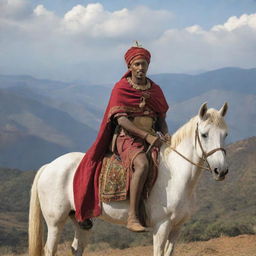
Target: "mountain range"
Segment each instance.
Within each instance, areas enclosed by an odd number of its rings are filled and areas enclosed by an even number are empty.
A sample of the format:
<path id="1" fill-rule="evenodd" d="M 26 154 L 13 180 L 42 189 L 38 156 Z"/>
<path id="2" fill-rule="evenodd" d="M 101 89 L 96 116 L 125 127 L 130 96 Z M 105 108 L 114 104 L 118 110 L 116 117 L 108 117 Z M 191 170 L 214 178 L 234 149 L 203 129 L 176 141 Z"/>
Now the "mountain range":
<path id="1" fill-rule="evenodd" d="M 28 76 L 20 76 L 0 75 L 0 166 L 23 169 L 34 169 L 64 153 L 72 151 L 86 151 L 95 138 L 102 116 L 110 95 L 112 85 L 96 85 L 80 83 L 71 83 L 39 79 Z M 167 119 L 171 133 L 193 116 L 196 115 L 201 104 L 208 101 L 208 107 L 220 108 L 226 100 L 229 105 L 227 120 L 229 131 L 228 143 L 234 142 L 255 135 L 256 125 L 256 69 L 225 68 L 195 75 L 179 74 L 164 74 L 150 75 L 150 78 L 160 85 L 170 106 Z"/>

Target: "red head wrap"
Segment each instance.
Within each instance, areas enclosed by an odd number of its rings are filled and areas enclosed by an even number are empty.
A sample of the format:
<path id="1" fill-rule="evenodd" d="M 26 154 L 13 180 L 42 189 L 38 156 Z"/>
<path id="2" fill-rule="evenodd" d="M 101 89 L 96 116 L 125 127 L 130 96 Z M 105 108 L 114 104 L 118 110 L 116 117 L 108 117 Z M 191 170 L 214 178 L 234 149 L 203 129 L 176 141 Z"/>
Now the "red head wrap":
<path id="1" fill-rule="evenodd" d="M 140 47 L 131 47 L 125 54 L 125 60 L 127 64 L 127 66 L 132 62 L 130 61 L 140 58 L 145 58 L 149 65 L 150 61 L 151 55 L 149 51 L 144 48 Z"/>

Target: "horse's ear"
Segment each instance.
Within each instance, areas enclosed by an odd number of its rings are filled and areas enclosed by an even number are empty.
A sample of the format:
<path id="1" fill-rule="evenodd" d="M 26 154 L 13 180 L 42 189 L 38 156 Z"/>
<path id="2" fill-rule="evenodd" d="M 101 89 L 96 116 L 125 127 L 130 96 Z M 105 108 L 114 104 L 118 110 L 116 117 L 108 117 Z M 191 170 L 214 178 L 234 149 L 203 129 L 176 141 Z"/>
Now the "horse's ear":
<path id="1" fill-rule="evenodd" d="M 228 108 L 228 104 L 226 101 L 219 111 L 220 115 L 224 117 L 226 115 Z"/>
<path id="2" fill-rule="evenodd" d="M 205 120 L 205 117 L 208 109 L 207 104 L 207 102 L 206 102 L 202 104 L 199 110 L 198 114 L 200 118 L 200 119 Z"/>

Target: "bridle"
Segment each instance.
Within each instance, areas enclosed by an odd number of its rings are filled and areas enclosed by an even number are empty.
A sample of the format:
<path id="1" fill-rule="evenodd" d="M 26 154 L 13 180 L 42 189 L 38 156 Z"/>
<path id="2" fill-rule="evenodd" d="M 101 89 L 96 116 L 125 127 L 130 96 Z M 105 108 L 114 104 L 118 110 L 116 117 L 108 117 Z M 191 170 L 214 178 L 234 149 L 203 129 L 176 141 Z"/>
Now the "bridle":
<path id="1" fill-rule="evenodd" d="M 169 148 L 175 152 L 183 158 L 195 166 L 199 167 L 199 168 L 207 170 L 211 172 L 213 172 L 207 158 L 211 155 L 218 151 L 223 151 L 226 156 L 226 150 L 223 148 L 222 147 L 216 148 L 208 152 L 204 152 L 206 151 L 204 150 L 200 139 L 199 132 L 198 124 L 197 122 L 197 127 L 195 131 L 195 148 L 197 144 L 197 141 L 202 152 L 202 155 L 201 159 L 205 164 L 206 162 L 207 166 L 203 166 L 192 161 L 185 156 L 179 152 L 174 148 L 170 146 Z"/>

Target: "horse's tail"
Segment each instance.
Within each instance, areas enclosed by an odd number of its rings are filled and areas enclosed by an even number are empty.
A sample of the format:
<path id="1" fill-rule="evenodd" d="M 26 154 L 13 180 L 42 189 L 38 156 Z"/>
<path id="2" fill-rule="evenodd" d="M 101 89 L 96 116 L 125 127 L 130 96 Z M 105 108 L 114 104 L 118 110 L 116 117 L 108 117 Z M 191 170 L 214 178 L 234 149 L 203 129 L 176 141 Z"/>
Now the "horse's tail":
<path id="1" fill-rule="evenodd" d="M 33 183 L 31 190 L 30 204 L 29 213 L 29 226 L 28 230 L 29 238 L 29 256 L 39 256 L 43 255 L 43 243 L 44 245 L 43 236 L 43 224 L 42 213 L 38 196 L 37 187 L 38 180 L 41 174 L 41 173 L 45 166 L 44 166 L 40 168 L 35 177 Z"/>

